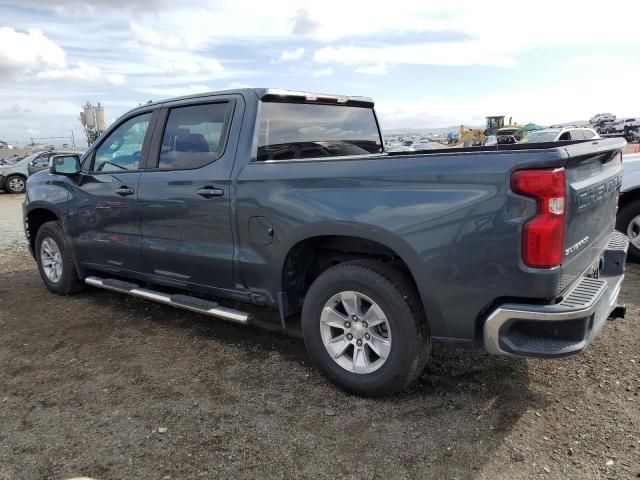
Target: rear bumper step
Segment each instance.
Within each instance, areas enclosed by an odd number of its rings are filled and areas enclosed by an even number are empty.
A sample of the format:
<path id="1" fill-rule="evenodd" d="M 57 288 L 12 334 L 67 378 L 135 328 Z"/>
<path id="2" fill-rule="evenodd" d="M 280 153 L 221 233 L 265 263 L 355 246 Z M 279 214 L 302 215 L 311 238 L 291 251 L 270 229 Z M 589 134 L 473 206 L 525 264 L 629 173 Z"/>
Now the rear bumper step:
<path id="1" fill-rule="evenodd" d="M 598 278 L 582 277 L 564 297 L 560 303 L 549 305 L 505 304 L 492 311 L 486 320 L 483 329 L 484 349 L 489 353 L 499 355 L 531 357 L 562 357 L 580 352 L 589 344 L 608 318 L 620 315 L 621 311 L 618 304 L 618 297 L 624 276 L 624 265 L 629 240 L 618 232 L 613 232 L 603 255 L 603 267 Z"/>
<path id="2" fill-rule="evenodd" d="M 115 279 L 104 279 L 93 276 L 85 278 L 85 283 L 92 286 L 130 295 L 136 297 L 191 311 L 241 324 L 247 324 L 250 318 L 250 314 L 221 306 L 217 303 L 181 294 L 170 294 L 143 288 L 136 284 Z"/>

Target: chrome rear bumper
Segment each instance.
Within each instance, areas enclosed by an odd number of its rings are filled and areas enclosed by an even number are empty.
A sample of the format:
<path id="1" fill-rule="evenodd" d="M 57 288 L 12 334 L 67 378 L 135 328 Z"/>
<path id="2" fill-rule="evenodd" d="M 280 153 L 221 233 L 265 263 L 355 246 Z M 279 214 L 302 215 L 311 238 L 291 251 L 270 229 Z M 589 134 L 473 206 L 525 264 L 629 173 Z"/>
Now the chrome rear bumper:
<path id="1" fill-rule="evenodd" d="M 561 357 L 577 353 L 586 348 L 617 306 L 618 297 L 624 276 L 624 265 L 628 244 L 627 237 L 618 232 L 613 232 L 603 255 L 603 267 L 598 278 L 582 277 L 564 296 L 561 302 L 551 305 L 505 304 L 493 310 L 486 319 L 483 329 L 484 349 L 489 353 L 499 355 L 533 357 Z"/>

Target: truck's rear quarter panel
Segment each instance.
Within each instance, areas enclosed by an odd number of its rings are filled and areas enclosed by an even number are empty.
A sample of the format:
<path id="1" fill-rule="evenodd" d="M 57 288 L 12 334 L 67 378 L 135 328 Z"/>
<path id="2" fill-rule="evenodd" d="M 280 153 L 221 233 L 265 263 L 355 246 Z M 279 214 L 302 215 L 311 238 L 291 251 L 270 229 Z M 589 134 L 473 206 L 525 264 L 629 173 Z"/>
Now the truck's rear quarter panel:
<path id="1" fill-rule="evenodd" d="M 418 284 L 433 335 L 443 340 L 472 341 L 478 337 L 476 319 L 499 297 L 540 300 L 553 298 L 562 286 L 560 270 L 528 272 L 521 262 L 520 234 L 523 223 L 535 213 L 535 203 L 509 192 L 511 172 L 521 168 L 557 168 L 566 164 L 567 154 L 563 148 L 540 150 L 435 154 L 332 161 L 294 161 L 251 163 L 244 167 L 238 178 L 234 209 L 237 213 L 240 248 L 240 280 L 251 279 L 251 284 L 268 286 L 262 293 L 273 298 L 280 287 L 281 273 L 273 265 L 281 265 L 290 249 L 298 242 L 310 237 L 324 235 L 353 235 L 379 242 L 395 251 L 406 263 Z M 247 223 L 252 216 L 267 217 L 274 227 L 274 239 L 271 245 L 260 246 L 251 241 Z"/>

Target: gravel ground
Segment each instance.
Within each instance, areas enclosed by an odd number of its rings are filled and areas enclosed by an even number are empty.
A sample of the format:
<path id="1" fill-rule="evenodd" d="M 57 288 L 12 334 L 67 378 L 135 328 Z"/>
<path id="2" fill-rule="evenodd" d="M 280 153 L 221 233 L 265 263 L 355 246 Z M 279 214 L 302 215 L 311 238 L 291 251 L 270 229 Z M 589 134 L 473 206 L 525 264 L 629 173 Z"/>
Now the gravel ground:
<path id="1" fill-rule="evenodd" d="M 638 330 L 640 267 L 630 264 L 622 295 L 628 306 L 628 319 L 607 323 L 593 344 L 580 356 L 555 361 L 502 359 L 480 353 L 436 349 L 421 378 L 408 391 L 387 399 L 371 400 L 348 396 L 328 383 L 309 363 L 301 341 L 287 336 L 223 323 L 194 314 L 95 289 L 69 297 L 54 296 L 43 287 L 34 264 L 23 245 L 19 196 L 0 195 L 2 239 L 0 246 L 0 480 L 66 478 L 84 475 L 99 479 L 270 478 L 323 478 L 596 479 L 640 478 L 640 334 Z"/>
<path id="2" fill-rule="evenodd" d="M 0 191 L 0 251 L 3 249 L 14 248 L 20 246 L 26 246 L 26 240 L 22 220 L 22 204 L 24 199 L 24 195 L 7 194 L 7 193 Z"/>

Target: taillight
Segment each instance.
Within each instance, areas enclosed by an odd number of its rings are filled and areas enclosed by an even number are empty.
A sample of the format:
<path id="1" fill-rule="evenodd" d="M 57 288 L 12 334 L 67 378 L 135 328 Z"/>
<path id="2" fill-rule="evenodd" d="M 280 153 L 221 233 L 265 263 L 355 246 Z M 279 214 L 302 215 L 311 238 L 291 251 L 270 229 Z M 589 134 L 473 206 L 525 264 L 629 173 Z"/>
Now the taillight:
<path id="1" fill-rule="evenodd" d="M 558 266 L 562 263 L 564 248 L 566 200 L 565 172 L 564 168 L 552 170 L 524 170 L 513 172 L 511 179 L 511 188 L 515 193 L 536 199 L 537 203 L 537 213 L 534 218 L 525 223 L 523 230 L 522 253 L 523 261 L 527 266 L 535 268 L 552 268 Z"/>

